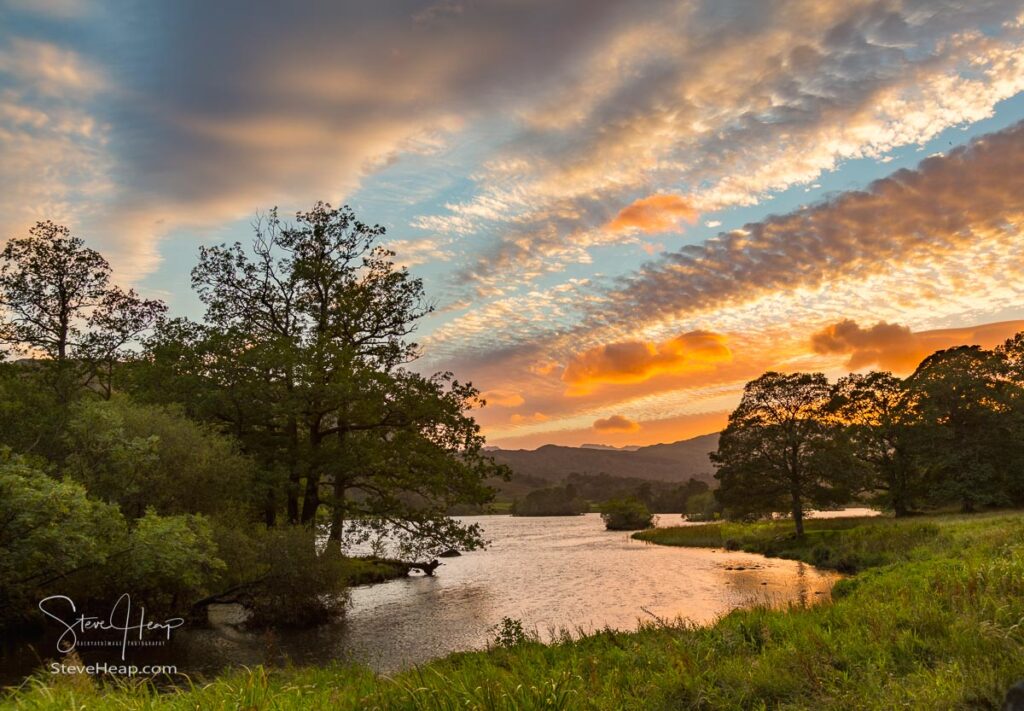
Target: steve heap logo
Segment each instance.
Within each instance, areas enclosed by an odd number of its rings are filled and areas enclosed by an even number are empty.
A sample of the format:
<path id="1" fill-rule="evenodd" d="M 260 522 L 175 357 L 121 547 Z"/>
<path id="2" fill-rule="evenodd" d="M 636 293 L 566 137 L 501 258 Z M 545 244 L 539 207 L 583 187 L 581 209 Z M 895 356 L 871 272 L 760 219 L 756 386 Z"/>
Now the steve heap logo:
<path id="1" fill-rule="evenodd" d="M 79 647 L 121 647 L 121 661 L 125 660 L 127 648 L 163 645 L 170 639 L 172 631 L 184 625 L 185 619 L 178 617 L 159 621 L 147 620 L 145 607 L 139 606 L 137 613 L 133 610 L 130 594 L 125 593 L 114 604 L 106 618 L 79 613 L 72 599 L 64 595 L 54 595 L 42 599 L 38 605 L 43 614 L 57 622 L 63 630 L 57 641 L 57 652 L 67 654 Z M 120 634 L 115 639 L 111 639 L 111 632 Z"/>

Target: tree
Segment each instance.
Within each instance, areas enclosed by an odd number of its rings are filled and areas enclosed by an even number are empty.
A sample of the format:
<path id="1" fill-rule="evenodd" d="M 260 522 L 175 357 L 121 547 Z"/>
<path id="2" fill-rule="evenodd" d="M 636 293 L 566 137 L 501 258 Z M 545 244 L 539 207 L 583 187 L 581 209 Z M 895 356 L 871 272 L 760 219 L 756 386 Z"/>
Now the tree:
<path id="1" fill-rule="evenodd" d="M 585 513 L 589 508 L 587 502 L 578 496 L 575 487 L 571 484 L 564 486 L 559 486 L 540 489 L 529 492 L 523 500 L 517 500 L 513 503 L 512 516 L 560 516 L 579 515 Z"/>
<path id="2" fill-rule="evenodd" d="M 892 509 L 898 518 L 911 512 L 924 496 L 926 482 L 915 455 L 914 444 L 915 428 L 919 421 L 918 407 L 913 393 L 902 380 L 889 373 L 872 371 L 866 374 L 852 374 L 839 380 L 835 385 L 829 409 L 837 415 L 853 447 L 854 455 L 867 464 L 868 479 L 865 483 L 868 490 L 880 492 L 879 503 Z"/>
<path id="3" fill-rule="evenodd" d="M 82 485 L 71 481 L 59 481 L 23 460 L 3 452 L 0 456 L 0 628 L 23 621 L 34 613 L 37 602 L 51 584 L 79 571 L 100 568 L 116 552 L 125 535 L 125 523 L 116 506 L 90 499 Z"/>
<path id="4" fill-rule="evenodd" d="M 790 510 L 798 537 L 804 533 L 804 511 L 807 506 L 826 506 L 843 502 L 849 498 L 848 478 L 851 461 L 834 436 L 834 429 L 825 408 L 830 399 L 831 389 L 825 376 L 819 373 L 784 374 L 769 372 L 746 384 L 740 404 L 730 415 L 728 425 L 721 435 L 717 452 L 711 456 L 718 469 L 716 476 L 721 483 L 718 493 L 719 499 L 732 515 Z"/>
<path id="5" fill-rule="evenodd" d="M 974 512 L 981 506 L 1010 503 L 1011 486 L 1022 461 L 1022 452 L 1013 415 L 1013 405 L 1020 400 L 1020 387 L 1010 379 L 1006 360 L 998 354 L 975 346 L 965 346 L 936 352 L 923 361 L 908 381 L 921 413 L 921 423 L 917 429 L 919 457 L 928 469 L 931 495 L 935 503 L 958 502 L 964 512 Z"/>
<path id="6" fill-rule="evenodd" d="M 69 454 L 64 463 L 64 471 L 85 485 L 92 495 L 118 504 L 126 515 L 138 519 L 150 508 L 162 515 L 197 513 L 245 518 L 261 501 L 258 490 L 259 470 L 253 461 L 239 452 L 237 443 L 205 424 L 185 418 L 178 407 L 139 404 L 121 395 L 109 400 L 86 400 L 74 405 L 65 437 Z"/>
<path id="7" fill-rule="evenodd" d="M 651 527 L 653 523 L 653 517 L 646 505 L 640 500 L 635 497 L 626 497 L 626 498 L 610 500 L 601 506 L 601 516 L 608 530 L 641 530 Z"/>
<path id="8" fill-rule="evenodd" d="M 351 210 L 318 203 L 311 211 L 297 214 L 295 225 L 285 225 L 274 211 L 255 225 L 255 238 L 249 250 L 238 243 L 202 249 L 192 280 L 207 309 L 204 324 L 172 323 L 155 338 L 148 359 L 165 391 L 193 393 L 201 415 L 225 423 L 255 457 L 283 473 L 285 513 L 289 522 L 313 526 L 323 506 L 330 508 L 330 539 L 340 540 L 347 521 L 389 527 L 407 543 L 439 549 L 481 545 L 479 530 L 448 519 L 443 513 L 454 503 L 484 504 L 492 495 L 484 480 L 504 472 L 483 451 L 484 441 L 468 412 L 481 404 L 476 390 L 447 373 L 426 377 L 407 369 L 419 356 L 419 347 L 408 339 L 420 319 L 430 312 L 420 280 L 392 264 L 393 254 L 377 244 L 384 230 L 358 222 Z"/>
<path id="9" fill-rule="evenodd" d="M 66 403 L 83 387 L 94 387 L 109 398 L 111 393 L 114 363 L 127 355 L 126 348 L 162 317 L 165 307 L 161 301 L 141 299 L 133 290 L 125 291 L 110 284 L 111 267 L 98 252 L 86 247 L 80 238 L 72 236 L 68 228 L 47 221 L 36 223 L 27 237 L 10 239 L 0 255 L 0 305 L 5 311 L 4 321 L 0 325 L 0 338 L 13 352 L 41 360 L 48 366 L 45 381 L 54 388 L 61 402 Z"/>

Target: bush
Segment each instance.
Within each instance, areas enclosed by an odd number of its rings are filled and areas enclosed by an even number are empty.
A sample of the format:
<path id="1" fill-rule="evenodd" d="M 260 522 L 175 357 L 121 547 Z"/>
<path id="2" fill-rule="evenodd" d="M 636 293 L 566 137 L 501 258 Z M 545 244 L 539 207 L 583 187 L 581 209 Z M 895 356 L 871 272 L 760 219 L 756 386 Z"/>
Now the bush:
<path id="1" fill-rule="evenodd" d="M 287 527 L 265 531 L 258 542 L 261 574 L 246 602 L 250 615 L 248 624 L 258 627 L 275 626 L 308 627 L 327 622 L 342 615 L 345 605 L 346 560 L 337 550 L 330 548 L 326 551 L 318 550 L 315 532 L 299 527 Z"/>
<path id="2" fill-rule="evenodd" d="M 238 515 L 253 495 L 254 463 L 239 453 L 234 442 L 208 426 L 189 420 L 178 408 L 135 403 L 124 396 L 108 401 L 87 400 L 76 404 L 65 436 L 70 453 L 65 462 L 67 473 L 86 486 L 91 495 L 119 504 L 126 516 L 141 517 L 150 506 L 163 515 L 193 513 Z"/>
<path id="3" fill-rule="evenodd" d="M 531 637 L 527 634 L 523 627 L 521 620 L 512 618 L 506 616 L 502 618 L 501 622 L 493 627 L 494 637 L 493 644 L 498 647 L 511 648 L 525 643 L 531 641 Z"/>
<path id="4" fill-rule="evenodd" d="M 0 589 L 0 628 L 25 621 L 37 613 L 36 606 L 39 599 L 49 594 L 73 594 L 62 582 L 60 590 L 54 588 L 57 581 L 77 571 L 93 571 L 102 566 L 125 543 L 125 523 L 116 507 L 89 498 L 81 485 L 72 481 L 60 481 L 10 455 L 0 454 Z"/>
<path id="5" fill-rule="evenodd" d="M 128 551 L 107 579 L 117 582 L 120 590 L 140 599 L 148 611 L 180 612 L 208 593 L 226 568 L 224 561 L 220 559 L 209 521 L 201 515 L 158 516 L 151 508 L 144 516 L 136 521 L 128 537 Z"/>
<path id="6" fill-rule="evenodd" d="M 651 527 L 653 523 L 653 517 L 646 505 L 634 496 L 607 502 L 601 508 L 601 516 L 608 530 L 639 530 Z"/>

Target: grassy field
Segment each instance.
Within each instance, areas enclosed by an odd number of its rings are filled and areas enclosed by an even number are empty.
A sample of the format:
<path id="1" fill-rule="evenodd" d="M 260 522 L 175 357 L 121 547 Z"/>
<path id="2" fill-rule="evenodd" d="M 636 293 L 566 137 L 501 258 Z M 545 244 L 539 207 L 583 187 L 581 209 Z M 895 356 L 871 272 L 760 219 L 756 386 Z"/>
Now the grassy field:
<path id="1" fill-rule="evenodd" d="M 638 537 L 672 545 L 729 546 L 806 560 L 860 572 L 836 585 L 833 604 L 783 610 L 758 609 L 734 612 L 709 628 L 693 628 L 683 624 L 651 626 L 632 633 L 605 632 L 548 646 L 529 641 L 484 653 L 458 654 L 388 679 L 359 667 L 238 671 L 189 689 L 160 693 L 145 685 L 100 686 L 87 679 L 37 677 L 2 700 L 2 707 L 24 709 L 802 709 L 998 709 L 1006 688 L 1024 675 L 1024 514 L 916 518 L 905 521 L 861 519 L 810 521 L 806 541 L 792 541 L 788 523 L 711 525 L 644 532 Z"/>

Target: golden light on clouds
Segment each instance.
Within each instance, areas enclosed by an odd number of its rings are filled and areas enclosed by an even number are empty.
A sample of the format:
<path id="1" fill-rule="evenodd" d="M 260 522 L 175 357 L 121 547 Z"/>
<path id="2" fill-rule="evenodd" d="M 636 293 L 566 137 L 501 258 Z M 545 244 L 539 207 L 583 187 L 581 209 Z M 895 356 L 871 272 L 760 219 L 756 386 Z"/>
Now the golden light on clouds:
<path id="1" fill-rule="evenodd" d="M 621 415 L 613 415 L 610 417 L 596 420 L 593 424 L 593 429 L 598 432 L 607 433 L 622 433 L 639 431 L 641 427 L 638 423 L 627 418 Z"/>
<path id="2" fill-rule="evenodd" d="M 730 361 L 732 357 L 724 336 L 706 331 L 692 331 L 662 342 L 628 341 L 599 346 L 575 355 L 563 372 L 561 378 L 568 386 L 567 395 L 582 395 L 588 393 L 598 384 L 619 384 L 643 382 L 659 375 L 691 373 L 710 369 L 718 364 Z"/>
<path id="3" fill-rule="evenodd" d="M 482 392 L 480 396 L 490 406 L 510 408 L 517 407 L 524 404 L 525 400 L 520 393 L 513 390 L 512 389 L 493 389 Z"/>
<path id="4" fill-rule="evenodd" d="M 523 415 L 518 413 L 512 414 L 509 420 L 511 424 L 537 423 L 544 422 L 550 419 L 548 416 L 543 413 L 538 411 L 533 413 L 532 415 Z"/>
<path id="5" fill-rule="evenodd" d="M 1017 320 L 985 324 L 980 326 L 913 332 L 909 327 L 893 323 L 880 322 L 865 328 L 852 319 L 844 319 L 812 335 L 811 348 L 818 354 L 841 354 L 850 356 L 845 364 L 848 369 L 855 370 L 872 367 L 903 374 L 913 371 L 924 358 L 938 350 L 964 345 L 978 345 L 988 349 L 998 345 L 1024 329 L 1024 321 Z"/>
<path id="6" fill-rule="evenodd" d="M 691 223 L 695 222 L 699 214 L 688 200 L 676 195 L 658 194 L 637 200 L 621 210 L 606 226 L 606 230 L 617 233 L 632 230 L 647 233 L 663 232 L 679 228 L 683 222 Z"/>

